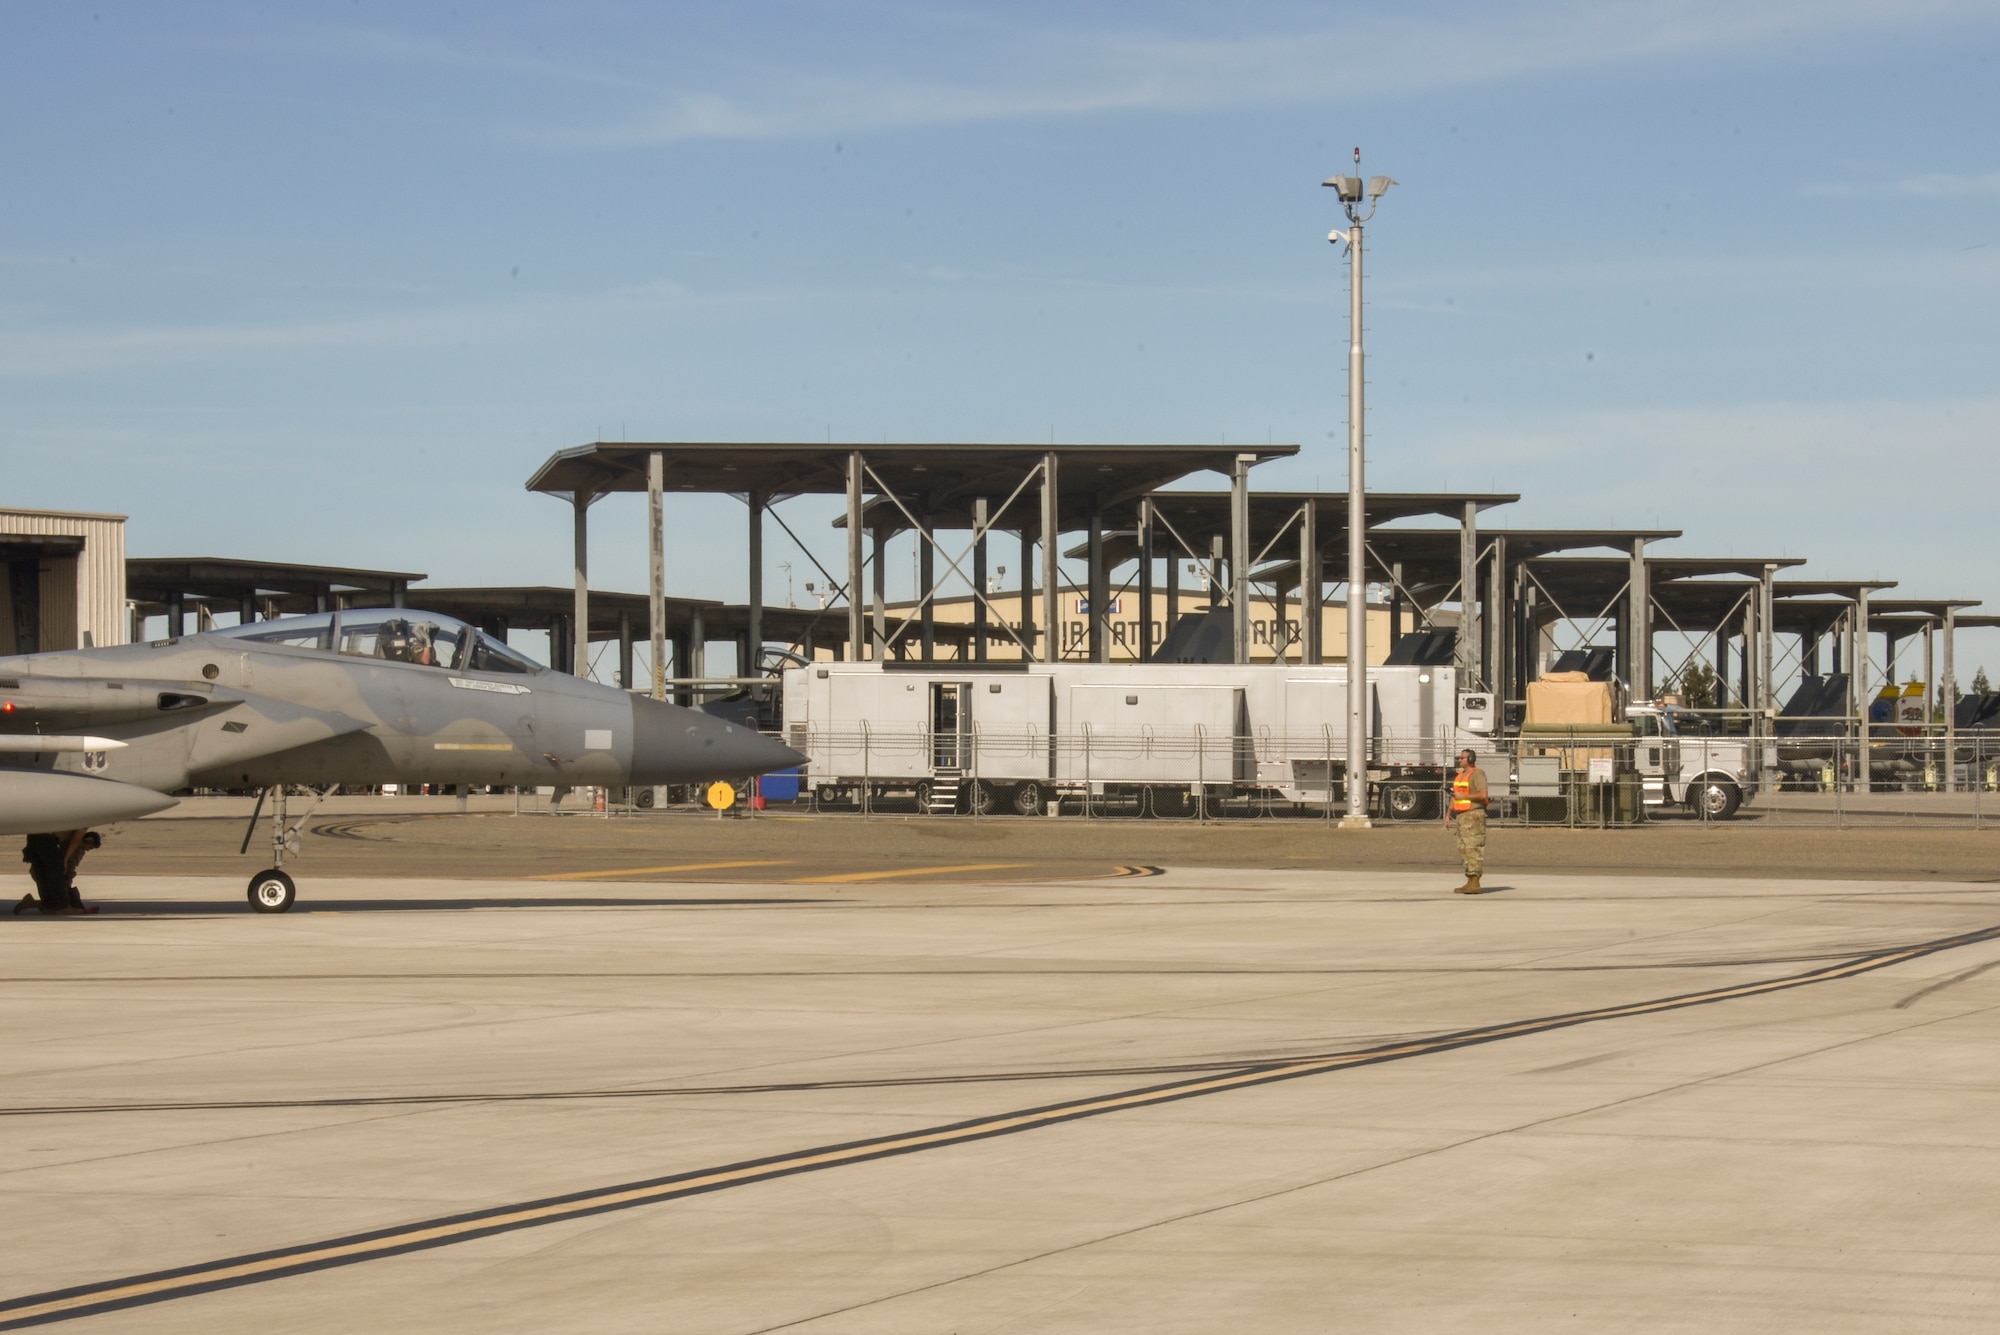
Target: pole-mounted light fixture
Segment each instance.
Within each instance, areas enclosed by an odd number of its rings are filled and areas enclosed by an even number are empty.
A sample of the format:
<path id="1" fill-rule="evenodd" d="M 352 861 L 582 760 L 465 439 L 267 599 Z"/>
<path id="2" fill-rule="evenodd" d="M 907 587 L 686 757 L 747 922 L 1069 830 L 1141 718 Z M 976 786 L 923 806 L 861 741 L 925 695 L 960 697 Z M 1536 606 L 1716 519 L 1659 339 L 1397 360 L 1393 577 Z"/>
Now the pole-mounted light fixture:
<path id="1" fill-rule="evenodd" d="M 1349 455 L 1347 638 L 1348 693 L 1345 786 L 1347 812 L 1341 822 L 1342 828 L 1367 828 L 1371 825 L 1367 795 L 1368 687 L 1367 683 L 1364 448 L 1365 444 L 1362 255 L 1363 225 L 1371 219 L 1382 195 L 1396 182 L 1385 176 L 1369 177 L 1365 184 L 1360 174 L 1360 148 L 1354 149 L 1354 174 L 1330 177 L 1322 185 L 1335 189 L 1350 227 L 1329 232 L 1329 242 L 1348 246 L 1351 271 L 1349 382 L 1350 416 Z M 1365 195 L 1368 212 L 1359 212 Z"/>

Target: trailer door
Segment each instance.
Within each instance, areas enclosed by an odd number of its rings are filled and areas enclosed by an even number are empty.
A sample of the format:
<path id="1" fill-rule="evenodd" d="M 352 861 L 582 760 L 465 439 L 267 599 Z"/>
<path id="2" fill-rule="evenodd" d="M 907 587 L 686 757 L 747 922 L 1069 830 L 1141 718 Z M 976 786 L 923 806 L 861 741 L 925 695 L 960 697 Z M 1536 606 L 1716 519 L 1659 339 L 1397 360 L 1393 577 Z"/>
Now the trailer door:
<path id="1" fill-rule="evenodd" d="M 930 688 L 932 770 L 963 771 L 967 748 L 966 743 L 970 725 L 971 684 L 960 682 L 931 682 Z"/>

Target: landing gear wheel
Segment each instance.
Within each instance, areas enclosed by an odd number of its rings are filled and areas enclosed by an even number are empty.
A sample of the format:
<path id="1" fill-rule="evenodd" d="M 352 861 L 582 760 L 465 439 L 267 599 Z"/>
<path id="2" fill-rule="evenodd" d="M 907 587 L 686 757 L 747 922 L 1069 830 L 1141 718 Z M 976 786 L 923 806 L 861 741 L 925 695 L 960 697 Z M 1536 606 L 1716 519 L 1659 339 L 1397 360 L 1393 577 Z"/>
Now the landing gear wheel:
<path id="1" fill-rule="evenodd" d="M 1020 785 L 1013 793 L 1013 806 L 1017 813 L 1026 816 L 1035 816 L 1043 813 L 1043 797 L 1040 785 L 1031 781 Z"/>
<path id="2" fill-rule="evenodd" d="M 261 913 L 283 913 L 291 908 L 296 898 L 296 888 L 292 878 L 277 868 L 258 873 L 250 880 L 247 891 L 248 900 L 255 911 Z"/>

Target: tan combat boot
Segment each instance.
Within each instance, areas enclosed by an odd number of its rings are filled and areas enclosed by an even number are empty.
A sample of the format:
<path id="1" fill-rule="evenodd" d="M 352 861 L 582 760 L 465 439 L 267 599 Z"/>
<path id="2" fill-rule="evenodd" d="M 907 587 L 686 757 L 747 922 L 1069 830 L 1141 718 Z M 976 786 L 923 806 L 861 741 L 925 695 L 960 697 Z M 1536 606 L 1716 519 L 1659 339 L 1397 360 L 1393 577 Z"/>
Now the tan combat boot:
<path id="1" fill-rule="evenodd" d="M 1483 893 L 1480 874 L 1468 874 L 1465 884 L 1455 889 L 1455 893 L 1461 894 L 1474 895 Z"/>

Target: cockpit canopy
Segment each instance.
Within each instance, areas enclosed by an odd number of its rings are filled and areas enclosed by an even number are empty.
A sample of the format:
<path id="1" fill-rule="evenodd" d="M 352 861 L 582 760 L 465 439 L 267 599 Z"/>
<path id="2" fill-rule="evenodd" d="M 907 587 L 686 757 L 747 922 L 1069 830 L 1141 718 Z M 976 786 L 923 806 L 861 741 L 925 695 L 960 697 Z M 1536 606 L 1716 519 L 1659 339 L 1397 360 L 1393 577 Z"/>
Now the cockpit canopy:
<path id="1" fill-rule="evenodd" d="M 523 674 L 539 673 L 545 669 L 503 642 L 455 618 L 415 609 L 395 608 L 365 608 L 247 623 L 211 633 L 222 637 L 453 670 Z"/>

